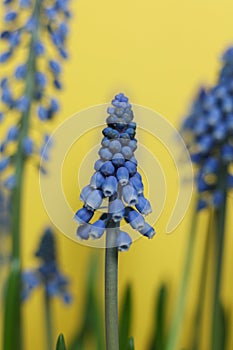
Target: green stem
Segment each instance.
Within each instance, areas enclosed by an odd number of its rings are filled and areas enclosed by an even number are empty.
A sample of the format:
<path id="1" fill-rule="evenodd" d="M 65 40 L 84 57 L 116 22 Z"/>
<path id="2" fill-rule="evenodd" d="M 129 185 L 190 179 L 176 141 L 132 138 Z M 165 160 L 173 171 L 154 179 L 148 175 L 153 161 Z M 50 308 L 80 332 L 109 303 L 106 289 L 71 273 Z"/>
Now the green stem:
<path id="1" fill-rule="evenodd" d="M 215 268 L 214 290 L 213 303 L 213 307 L 212 328 L 212 338 L 211 336 L 212 341 L 211 350 L 221 350 L 218 343 L 218 319 L 221 288 L 222 274 L 223 255 L 224 245 L 225 227 L 226 215 L 227 195 L 226 188 L 227 172 L 227 168 L 223 166 L 220 174 L 219 175 L 219 179 L 218 189 L 222 191 L 224 196 L 222 205 L 216 210 L 216 232 L 215 247 L 216 255 L 214 259 L 216 263 Z"/>
<path id="2" fill-rule="evenodd" d="M 200 343 L 202 328 L 202 322 L 201 324 L 204 307 L 205 296 L 206 286 L 206 279 L 208 267 L 209 248 L 210 244 L 210 240 L 212 237 L 212 232 L 214 223 L 213 220 L 212 210 L 210 210 L 209 213 L 208 227 L 204 245 L 203 254 L 201 265 L 201 273 L 199 283 L 197 303 L 196 314 L 195 312 L 194 323 L 194 330 L 193 339 L 191 344 L 191 348 L 192 350 L 196 350 L 200 349 Z"/>
<path id="3" fill-rule="evenodd" d="M 29 100 L 29 105 L 28 110 L 23 113 L 22 114 L 19 125 L 19 136 L 17 148 L 17 151 L 14 158 L 16 185 L 12 193 L 12 211 L 11 215 L 12 243 L 12 264 L 21 265 L 21 258 L 20 245 L 22 218 L 22 208 L 23 188 L 23 184 L 25 168 L 25 158 L 23 148 L 23 142 L 29 133 L 30 121 L 31 107 L 34 97 L 35 82 L 36 62 L 36 58 L 34 48 L 34 46 L 38 38 L 38 26 L 36 27 L 31 36 L 29 47 L 29 52 L 27 64 L 27 74 L 25 80 L 25 89 L 24 94 Z M 18 302 L 15 305 L 14 312 L 17 317 L 17 327 L 18 329 L 16 342 L 18 350 L 22 348 L 21 316 L 20 299 L 20 288 L 18 288 L 15 297 Z M 33 14 L 39 22 L 41 0 L 36 0 L 35 6 Z M 7 329 L 7 325 L 4 325 L 4 334 L 8 334 L 8 336 L 15 338 L 15 332 L 9 335 L 10 329 Z"/>
<path id="4" fill-rule="evenodd" d="M 45 324 L 46 336 L 47 346 L 47 350 L 52 350 L 53 348 L 53 333 L 52 320 L 51 305 L 51 301 L 46 291 L 45 292 Z"/>
<path id="5" fill-rule="evenodd" d="M 119 227 L 117 224 L 112 223 L 111 227 L 107 228 L 106 240 L 105 271 L 105 320 L 106 342 L 106 350 L 119 350 L 119 345 L 118 322 L 118 250 L 116 246 L 116 240 Z"/>
<path id="6" fill-rule="evenodd" d="M 186 302 L 188 286 L 193 258 L 196 235 L 197 218 L 198 216 L 196 212 L 196 207 L 195 212 L 193 216 L 193 220 L 189 235 L 188 246 L 186 251 L 186 255 L 182 280 L 180 289 L 178 297 L 176 304 L 175 310 L 171 325 L 170 331 L 168 335 L 167 342 L 165 348 L 167 350 L 178 350 L 178 344 L 182 327 L 183 327 L 183 319 Z"/>
<path id="7" fill-rule="evenodd" d="M 15 158 L 15 169 L 16 185 L 13 191 L 12 196 L 13 207 L 12 208 L 12 240 L 13 238 L 12 254 L 14 259 L 20 259 L 20 243 L 21 221 L 22 200 L 23 186 L 24 175 L 25 167 L 25 158 L 23 148 L 23 141 L 27 136 L 29 132 L 30 122 L 30 115 L 32 102 L 34 98 L 35 81 L 36 61 L 36 57 L 34 47 L 35 44 L 38 39 L 38 27 L 33 31 L 29 47 L 29 55 L 27 63 L 27 74 L 25 80 L 25 90 L 24 94 L 30 101 L 28 110 L 23 113 L 21 117 L 19 131 L 19 135 L 17 151 Z M 41 1 L 37 0 L 35 6 L 34 12 L 34 16 L 39 20 L 40 10 L 40 2 Z"/>

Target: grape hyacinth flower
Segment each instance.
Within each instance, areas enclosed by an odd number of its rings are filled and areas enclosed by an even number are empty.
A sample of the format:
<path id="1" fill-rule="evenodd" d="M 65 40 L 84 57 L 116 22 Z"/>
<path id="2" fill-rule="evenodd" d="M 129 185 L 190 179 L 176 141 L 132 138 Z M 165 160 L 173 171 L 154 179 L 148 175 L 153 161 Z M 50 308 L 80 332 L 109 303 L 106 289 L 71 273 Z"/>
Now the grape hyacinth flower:
<path id="1" fill-rule="evenodd" d="M 136 124 L 133 120 L 133 114 L 132 107 L 127 98 L 123 93 L 116 95 L 112 102 L 112 106 L 107 109 L 108 115 L 106 121 L 107 125 L 102 132 L 104 136 L 101 143 L 101 147 L 98 153 L 100 158 L 94 164 L 95 173 L 91 176 L 90 183 L 81 190 L 80 200 L 84 203 L 82 208 L 77 211 L 74 217 L 78 224 L 77 235 L 80 240 L 99 239 L 106 233 L 105 284 L 105 306 L 106 350 L 119 350 L 118 327 L 118 311 L 117 307 L 118 293 L 118 251 L 123 252 L 128 251 L 132 243 L 132 239 L 128 233 L 121 229 L 121 224 L 123 220 L 142 235 L 148 238 L 152 238 L 155 233 L 154 228 L 145 222 L 144 216 L 151 213 L 151 207 L 149 202 L 144 196 L 144 189 L 141 176 L 138 172 L 137 167 L 137 161 L 133 153 L 137 150 L 136 129 Z M 96 218 L 99 209 L 102 209 L 103 200 L 108 201 L 108 209 Z"/>
<path id="2" fill-rule="evenodd" d="M 15 67 L 7 75 L 2 75 L 0 83 L 0 97 L 1 101 L 0 112 L 0 120 L 2 124 L 7 118 L 8 129 L 0 144 L 0 174 L 2 182 L 7 189 L 12 191 L 12 217 L 13 257 L 19 257 L 19 236 L 21 200 L 25 163 L 28 159 L 33 159 L 42 172 L 47 172 L 39 166 L 41 157 L 49 160 L 48 147 L 44 148 L 50 138 L 46 129 L 49 122 L 59 110 L 59 102 L 52 94 L 62 89 L 61 78 L 62 68 L 61 61 L 68 58 L 66 50 L 66 41 L 68 34 L 68 21 L 70 17 L 69 0 L 53 0 L 49 2 L 43 0 L 17 1 L 4 1 L 4 28 L 0 35 L 0 41 L 4 46 L 4 51 L 0 55 L 0 65 Z M 53 46 L 48 48 L 49 40 Z"/>
<path id="3" fill-rule="evenodd" d="M 40 243 L 35 255 L 41 262 L 38 268 L 33 269 L 24 271 L 22 275 L 22 294 L 21 296 L 23 301 L 30 297 L 31 293 L 34 289 L 39 287 L 43 287 L 48 298 L 52 298 L 56 296 L 61 297 L 65 304 L 69 304 L 71 301 L 71 296 L 68 290 L 69 281 L 59 270 L 57 260 L 55 236 L 51 228 L 49 226 L 44 232 Z"/>
<path id="4" fill-rule="evenodd" d="M 220 73 L 218 81 L 214 87 L 207 89 L 201 88 L 189 114 L 184 120 L 182 127 L 182 132 L 187 146 L 190 152 L 192 161 L 196 165 L 197 169 L 196 183 L 199 196 L 198 210 L 211 206 L 218 209 L 223 203 L 224 199 L 224 193 L 233 188 L 233 178 L 230 169 L 233 163 L 233 48 L 229 48 L 223 55 L 223 67 Z"/>
<path id="5" fill-rule="evenodd" d="M 94 166 L 96 171 L 91 178 L 90 182 L 81 192 L 80 198 L 84 203 L 83 208 L 77 211 L 74 218 L 80 225 L 77 231 L 78 238 L 86 240 L 90 238 L 100 238 L 111 223 L 116 223 L 120 228 L 120 223 L 123 219 L 144 236 L 152 238 L 155 233 L 153 228 L 146 224 L 143 216 L 151 213 L 151 207 L 149 202 L 143 195 L 144 190 L 141 176 L 137 171 L 137 162 L 133 154 L 137 148 L 137 141 L 135 137 L 136 131 L 136 124 L 133 120 L 133 112 L 127 98 L 122 93 L 115 96 L 115 98 L 112 102 L 112 107 L 108 108 L 107 126 L 103 131 L 104 136 L 101 143 L 102 146 L 99 151 L 100 159 L 97 160 Z M 95 222 L 89 223 L 95 212 L 102 206 L 102 201 L 107 198 L 109 199 L 109 204 L 108 211 Z M 126 239 L 127 232 L 118 235 L 117 242 L 119 250 L 122 251 L 122 247 L 121 236 L 124 243 L 124 251 L 129 249 L 132 242 L 131 238 Z M 94 225 L 95 227 L 97 222 L 101 227 L 101 234 L 92 234 Z"/>
<path id="6" fill-rule="evenodd" d="M 214 87 L 200 90 L 188 116 L 184 120 L 182 128 L 182 132 L 187 146 L 191 154 L 191 158 L 197 169 L 196 180 L 196 185 L 199 199 L 198 201 L 197 210 L 201 210 L 207 208 L 213 208 L 213 217 L 211 221 L 210 227 L 214 227 L 213 237 L 215 252 L 215 264 L 214 269 L 215 273 L 213 281 L 213 294 L 212 320 L 211 349 L 218 349 L 219 313 L 219 306 L 221 302 L 221 292 L 222 268 L 224 253 L 224 243 L 226 227 L 227 197 L 228 192 L 233 188 L 233 178 L 232 174 L 233 156 L 233 47 L 229 47 L 224 53 L 222 57 L 223 66 L 219 74 L 218 81 Z"/>
<path id="7" fill-rule="evenodd" d="M 38 267 L 30 270 L 26 270 L 22 273 L 21 282 L 21 300 L 24 301 L 29 298 L 33 290 L 40 287 L 44 289 L 45 325 L 45 331 L 47 343 L 47 349 L 52 349 L 54 344 L 53 323 L 53 315 L 51 301 L 53 297 L 60 297 L 66 305 L 71 302 L 71 296 L 68 290 L 69 282 L 66 276 L 61 273 L 58 266 L 57 257 L 55 237 L 52 228 L 49 227 L 45 229 L 38 248 L 34 255 L 42 262 Z"/>
<path id="8" fill-rule="evenodd" d="M 68 33 L 68 21 L 70 17 L 69 0 L 53 0 L 49 1 L 43 0 L 5 0 L 2 5 L 4 18 L 2 30 L 0 34 L 0 43 L 2 47 L 0 54 L 0 66 L 4 67 L 0 81 L 0 122 L 3 123 L 6 119 L 6 134 L 2 136 L 0 143 L 0 173 L 1 181 L 9 192 L 11 199 L 11 209 L 10 222 L 12 243 L 11 254 L 12 258 L 11 265 L 12 272 L 17 268 L 18 281 L 20 277 L 21 256 L 22 204 L 24 196 L 24 189 L 25 165 L 28 160 L 36 164 L 39 169 L 45 174 L 46 169 L 40 167 L 40 158 L 49 159 L 48 146 L 44 152 L 49 136 L 47 130 L 50 122 L 59 110 L 59 104 L 54 94 L 62 88 L 61 78 L 62 68 L 61 62 L 68 57 L 66 49 L 66 40 Z M 3 339 L 4 348 L 14 348 L 21 349 L 20 342 L 22 336 L 21 332 L 20 287 L 15 290 L 15 295 L 9 292 L 12 297 L 6 305 L 6 309 L 14 303 L 14 319 L 18 326 L 17 335 L 15 329 L 10 322 L 4 322 Z"/>

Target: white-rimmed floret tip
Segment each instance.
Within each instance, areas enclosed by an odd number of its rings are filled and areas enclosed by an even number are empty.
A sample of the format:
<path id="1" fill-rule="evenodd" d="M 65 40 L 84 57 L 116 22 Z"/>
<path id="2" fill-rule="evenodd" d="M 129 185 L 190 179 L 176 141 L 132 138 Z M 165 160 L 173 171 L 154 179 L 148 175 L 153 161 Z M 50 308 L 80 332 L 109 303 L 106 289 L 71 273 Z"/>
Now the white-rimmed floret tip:
<path id="1" fill-rule="evenodd" d="M 90 186 L 92 189 L 96 189 L 101 188 L 105 180 L 104 176 L 99 171 L 95 173 L 91 178 L 90 182 Z"/>
<path id="2" fill-rule="evenodd" d="M 138 201 L 136 205 L 136 208 L 141 214 L 146 215 L 150 214 L 152 211 L 152 209 L 149 201 L 145 198 L 143 194 L 142 194 L 138 196 Z"/>
<path id="3" fill-rule="evenodd" d="M 129 172 L 127 168 L 125 167 L 121 167 L 117 169 L 116 176 L 118 180 L 121 185 L 122 186 L 126 186 L 129 181 Z"/>
<path id="4" fill-rule="evenodd" d="M 100 208 L 101 204 L 102 204 L 103 196 L 102 191 L 98 190 L 93 190 L 88 196 L 85 202 L 85 207 L 89 210 L 95 211 L 96 209 Z"/>
<path id="5" fill-rule="evenodd" d="M 123 231 L 119 231 L 117 238 L 117 242 L 116 242 L 118 250 L 122 252 L 128 251 L 132 243 L 132 239 L 131 238 L 127 233 Z"/>
<path id="6" fill-rule="evenodd" d="M 123 199 L 127 205 L 134 206 L 137 204 L 138 200 L 138 196 L 136 191 L 132 185 L 127 185 L 122 188 L 122 195 Z"/>
<path id="7" fill-rule="evenodd" d="M 135 189 L 137 193 L 138 194 L 142 194 L 144 190 L 144 187 L 142 182 L 138 177 L 132 176 L 130 179 L 130 183 Z"/>
<path id="8" fill-rule="evenodd" d="M 125 211 L 125 220 L 130 224 L 132 228 L 137 230 L 139 231 L 143 229 L 145 225 L 145 221 L 143 216 L 135 210 L 132 208 L 127 208 Z"/>
<path id="9" fill-rule="evenodd" d="M 110 176 L 106 178 L 102 186 L 102 190 L 105 197 L 110 197 L 117 192 L 118 184 L 118 182 L 115 176 Z"/>
<path id="10" fill-rule="evenodd" d="M 115 222 L 119 222 L 123 219 L 124 215 L 125 208 L 123 203 L 120 199 L 116 199 L 112 201 L 110 201 L 109 206 L 109 214 L 110 214 L 113 221 Z"/>
<path id="11" fill-rule="evenodd" d="M 147 223 L 145 223 L 144 227 L 138 231 L 142 234 L 142 235 L 150 239 L 153 238 L 156 232 L 155 232 L 154 228 Z"/>
<path id="12" fill-rule="evenodd" d="M 80 196 L 80 200 L 84 202 L 85 202 L 88 196 L 93 190 L 90 185 L 88 185 L 84 187 L 81 192 Z"/>
<path id="13" fill-rule="evenodd" d="M 104 232 L 106 228 L 106 224 L 105 220 L 97 220 L 91 225 L 90 226 L 90 238 L 94 239 L 98 239 L 103 236 Z"/>

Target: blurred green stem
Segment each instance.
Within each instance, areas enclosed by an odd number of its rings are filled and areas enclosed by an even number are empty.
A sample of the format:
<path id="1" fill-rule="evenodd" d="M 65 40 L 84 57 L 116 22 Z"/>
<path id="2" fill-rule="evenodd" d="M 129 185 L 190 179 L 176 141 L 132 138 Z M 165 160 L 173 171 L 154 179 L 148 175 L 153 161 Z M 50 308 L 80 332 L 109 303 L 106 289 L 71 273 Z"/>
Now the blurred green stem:
<path id="1" fill-rule="evenodd" d="M 27 110 L 22 115 L 20 120 L 19 133 L 18 144 L 16 156 L 15 161 L 15 169 L 16 185 L 13 191 L 12 196 L 13 203 L 12 210 L 12 228 L 13 242 L 12 253 L 14 258 L 20 259 L 20 243 L 21 221 L 22 200 L 23 186 L 24 175 L 25 165 L 25 158 L 23 148 L 23 143 L 24 139 L 28 136 L 30 124 L 30 119 L 31 105 L 34 97 L 35 81 L 36 61 L 36 57 L 34 48 L 35 44 L 38 39 L 38 23 L 37 28 L 33 31 L 29 47 L 29 54 L 27 64 L 27 74 L 25 80 L 25 89 L 24 94 L 29 100 L 29 106 Z M 40 5 L 41 1 L 37 0 L 35 4 L 34 13 L 35 18 L 37 19 L 37 24 L 39 21 L 40 9 Z"/>
<path id="2" fill-rule="evenodd" d="M 19 127 L 19 134 L 17 152 L 14 160 L 15 162 L 15 173 L 16 185 L 12 192 L 12 208 L 11 219 L 12 241 L 12 264 L 16 264 L 20 267 L 21 261 L 20 246 L 22 210 L 23 186 L 25 163 L 25 158 L 23 150 L 23 141 L 27 136 L 29 131 L 30 123 L 29 124 L 30 119 L 31 105 L 34 97 L 35 77 L 36 56 L 35 55 L 34 45 L 38 38 L 38 26 L 32 33 L 28 51 L 27 70 L 27 74 L 25 80 L 25 89 L 24 94 L 29 100 L 29 107 L 21 116 Z M 13 318 L 17 318 L 16 324 L 18 329 L 16 342 L 18 350 L 22 349 L 21 338 L 21 326 L 20 303 L 20 294 L 21 290 L 19 285 L 15 293 L 18 294 L 13 297 L 17 302 L 9 299 L 9 303 L 14 303 L 14 312 L 17 317 L 12 315 Z M 33 14 L 39 23 L 40 9 L 41 1 L 37 0 L 35 3 L 34 12 Z M 8 325 L 7 322 L 4 326 L 4 335 L 15 338 L 15 332 L 10 333 L 11 328 L 7 329 Z"/>
<path id="3" fill-rule="evenodd" d="M 196 232 L 197 222 L 198 216 L 196 212 L 196 206 L 195 211 L 193 217 L 192 225 L 190 231 L 188 241 L 188 246 L 186 250 L 186 256 L 184 264 L 184 268 L 183 275 L 179 292 L 176 304 L 175 309 L 174 315 L 171 323 L 171 327 L 167 338 L 167 342 L 165 348 L 167 350 L 178 350 L 178 344 L 182 327 L 183 327 L 183 319 L 186 302 L 188 286 L 193 258 L 195 241 L 196 237 Z"/>
<path id="4" fill-rule="evenodd" d="M 222 276 L 223 253 L 224 247 L 225 225 L 226 217 L 226 213 L 227 195 L 226 188 L 227 174 L 228 174 L 226 166 L 222 166 L 221 171 L 219 175 L 219 180 L 218 189 L 222 192 L 223 196 L 223 200 L 221 206 L 215 211 L 216 215 L 216 230 L 215 249 L 216 255 L 214 258 L 214 262 L 216 262 L 215 269 L 214 287 L 213 306 L 212 326 L 211 349 L 214 350 L 222 350 L 218 342 L 219 337 L 218 336 L 218 316 L 219 312 L 218 311 L 220 303 L 221 284 Z"/>
<path id="5" fill-rule="evenodd" d="M 210 240 L 212 237 L 212 232 L 214 224 L 213 220 L 214 218 L 213 211 L 210 209 L 209 211 L 208 226 L 206 234 L 201 265 L 199 285 L 198 292 L 197 305 L 196 312 L 194 318 L 194 329 L 193 338 L 191 344 L 191 349 L 194 350 L 199 350 L 200 348 L 201 335 L 202 327 L 202 317 L 204 309 L 205 294 L 206 288 L 206 284 L 208 265 L 209 250 L 210 244 Z"/>
<path id="6" fill-rule="evenodd" d="M 106 350 L 119 350 L 119 345 L 118 322 L 118 250 L 116 246 L 116 242 L 117 234 L 119 229 L 119 225 L 115 223 L 111 222 L 111 225 L 107 229 L 106 239 L 105 260 L 105 320 Z"/>
<path id="7" fill-rule="evenodd" d="M 45 289 L 45 298 L 44 302 L 45 308 L 45 326 L 46 336 L 47 350 L 52 350 L 53 348 L 53 329 L 52 324 L 53 326 L 52 320 L 51 305 L 51 301 Z"/>

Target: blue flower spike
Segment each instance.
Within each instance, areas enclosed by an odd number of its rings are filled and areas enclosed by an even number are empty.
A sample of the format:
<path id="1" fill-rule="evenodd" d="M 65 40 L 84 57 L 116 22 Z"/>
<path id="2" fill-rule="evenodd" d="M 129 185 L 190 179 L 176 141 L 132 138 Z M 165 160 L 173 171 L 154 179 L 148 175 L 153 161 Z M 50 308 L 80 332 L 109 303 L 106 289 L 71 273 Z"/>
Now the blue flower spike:
<path id="1" fill-rule="evenodd" d="M 4 29 L 0 34 L 0 40 L 4 42 L 5 51 L 0 54 L 0 64 L 7 65 L 10 61 L 13 68 L 11 74 L 7 66 L 4 70 L 10 74 L 2 78 L 0 85 L 0 98 L 1 102 L 0 111 L 0 121 L 9 120 L 12 113 L 14 116 L 14 125 L 12 125 L 5 137 L 1 142 L 1 152 L 3 156 L 10 155 L 10 161 L 13 168 L 15 168 L 17 155 L 22 162 L 31 158 L 32 155 L 36 161 L 36 165 L 40 168 L 41 151 L 44 146 L 43 135 L 35 141 L 29 138 L 36 122 L 32 120 L 38 117 L 41 122 L 46 122 L 52 119 L 58 112 L 60 108 L 54 92 L 51 88 L 62 89 L 61 79 L 62 67 L 62 61 L 67 58 L 66 45 L 66 41 L 69 30 L 68 27 L 68 20 L 70 16 L 69 9 L 69 0 L 51 0 L 48 8 L 48 3 L 43 0 L 18 0 L 20 1 L 3 0 L 4 12 Z M 48 41 L 43 39 L 48 37 L 56 50 L 47 50 Z M 15 142 L 16 147 L 7 147 L 13 142 Z M 9 113 L 9 118 L 2 118 L 7 115 Z M 8 183 L 4 178 L 2 183 Z M 48 160 L 47 155 L 43 159 Z M 29 43 L 26 47 L 24 43 Z"/>
<path id="2" fill-rule="evenodd" d="M 149 201 L 144 196 L 144 188 L 141 175 L 137 172 L 137 161 L 133 153 L 137 150 L 136 129 L 136 124 L 133 120 L 133 114 L 132 107 L 127 98 L 123 93 L 116 95 L 112 102 L 112 106 L 107 109 L 108 115 L 106 119 L 107 126 L 102 130 L 103 136 L 98 154 L 100 158 L 95 162 L 94 167 L 95 172 L 92 176 L 89 184 L 82 189 L 80 196 L 80 200 L 84 203 L 83 208 L 79 209 L 74 217 L 79 225 L 77 232 L 77 238 L 83 240 L 102 238 L 107 228 L 118 226 L 119 228 L 116 232 L 116 245 L 119 251 L 123 252 L 128 250 L 132 243 L 131 237 L 125 232 L 121 230 L 121 225 L 123 220 L 142 235 L 148 238 L 152 238 L 155 232 L 152 226 L 145 222 L 144 215 L 149 215 L 152 211 Z M 94 214 L 101 208 L 103 200 L 108 200 L 108 208 L 105 213 L 101 213 L 100 217 L 92 223 L 91 221 Z"/>
<path id="3" fill-rule="evenodd" d="M 183 122 L 181 130 L 188 149 L 189 149 L 192 161 L 195 165 L 197 169 L 196 181 L 199 198 L 197 209 L 199 211 L 210 207 L 217 208 L 221 206 L 223 199 L 223 194 L 232 188 L 226 178 L 223 185 L 222 176 L 223 172 L 230 175 L 231 173 L 230 169 L 233 163 L 233 145 L 232 141 L 233 129 L 233 47 L 230 47 L 222 56 L 223 65 L 219 75 L 218 81 L 214 87 L 206 89 L 201 89 L 194 102 L 190 112 Z"/>
<path id="4" fill-rule="evenodd" d="M 56 245 L 55 236 L 52 228 L 49 227 L 45 229 L 43 234 L 38 248 L 34 255 L 41 261 L 37 269 L 27 270 L 22 273 L 22 293 L 21 297 L 23 301 L 29 298 L 33 290 L 39 287 L 43 287 L 46 292 L 48 297 L 51 298 L 57 296 L 61 298 L 65 304 L 69 304 L 71 300 L 71 296 L 68 290 L 69 281 L 60 271 L 58 267 L 56 249 Z"/>

